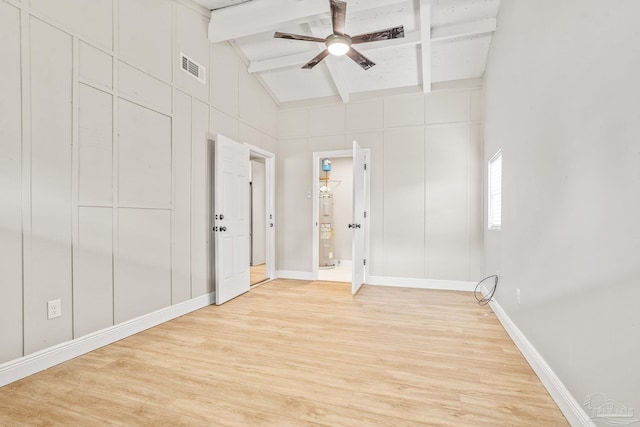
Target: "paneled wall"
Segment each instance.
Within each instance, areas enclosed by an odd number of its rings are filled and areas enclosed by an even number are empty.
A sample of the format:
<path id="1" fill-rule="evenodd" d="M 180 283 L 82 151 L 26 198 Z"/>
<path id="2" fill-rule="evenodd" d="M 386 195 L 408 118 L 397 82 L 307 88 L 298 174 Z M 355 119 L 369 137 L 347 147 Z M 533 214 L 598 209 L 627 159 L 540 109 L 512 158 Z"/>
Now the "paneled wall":
<path id="1" fill-rule="evenodd" d="M 0 0 L 0 94 L 0 342 L 0 363 L 8 361 L 214 291 L 208 275 L 209 237 L 209 141 L 217 131 L 269 150 L 276 151 L 277 106 L 246 68 L 233 49 L 225 44 L 211 45 L 207 38 L 208 11 L 184 0 L 60 0 Z M 205 84 L 180 70 L 179 56 L 181 52 L 208 69 Z M 47 320 L 47 300 L 61 299 L 62 317 Z"/>
<path id="2" fill-rule="evenodd" d="M 378 277 L 467 281 L 478 281 L 482 272 L 482 245 L 481 106 L 482 88 L 479 79 L 441 87 L 429 94 L 408 94 L 368 99 L 347 104 L 326 102 L 309 105 L 284 105 L 279 116 L 279 168 L 278 197 L 279 227 L 277 231 L 278 269 L 288 274 L 307 275 L 312 271 L 312 200 L 306 197 L 312 188 L 312 153 L 318 151 L 350 149 L 354 139 L 371 151 L 369 172 L 371 181 L 370 244 L 370 275 Z"/>

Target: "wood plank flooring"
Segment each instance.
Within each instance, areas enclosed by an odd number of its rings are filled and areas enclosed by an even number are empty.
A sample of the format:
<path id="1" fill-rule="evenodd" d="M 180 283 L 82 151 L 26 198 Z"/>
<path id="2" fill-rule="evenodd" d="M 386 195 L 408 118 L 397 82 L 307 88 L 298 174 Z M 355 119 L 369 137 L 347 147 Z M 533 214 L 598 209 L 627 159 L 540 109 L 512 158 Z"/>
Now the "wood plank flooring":
<path id="1" fill-rule="evenodd" d="M 264 281 L 268 279 L 266 272 L 266 263 L 262 263 L 254 266 L 250 266 L 250 285 L 255 285 Z"/>
<path id="2" fill-rule="evenodd" d="M 126 426 L 168 425 L 172 426 L 564 426 L 568 423 L 488 307 L 478 307 L 471 293 L 365 286 L 352 298 L 349 284 L 274 280 L 219 307 L 210 306 L 82 356 L 0 389 L 0 425 L 77 426 L 121 425 Z"/>

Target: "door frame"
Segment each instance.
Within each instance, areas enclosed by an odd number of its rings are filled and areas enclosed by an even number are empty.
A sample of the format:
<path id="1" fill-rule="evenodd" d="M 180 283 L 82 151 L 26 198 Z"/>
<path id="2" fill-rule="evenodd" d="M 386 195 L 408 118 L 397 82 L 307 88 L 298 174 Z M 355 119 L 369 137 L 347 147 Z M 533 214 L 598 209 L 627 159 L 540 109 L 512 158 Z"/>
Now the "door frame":
<path id="1" fill-rule="evenodd" d="M 276 250 L 275 249 L 275 230 L 276 226 L 275 207 L 275 166 L 276 158 L 274 153 L 245 142 L 242 143 L 249 147 L 250 157 L 259 157 L 265 159 L 265 198 L 266 202 L 265 217 L 266 230 L 265 233 L 265 258 L 267 281 L 275 279 Z"/>
<path id="2" fill-rule="evenodd" d="M 313 178 L 311 198 L 312 200 L 312 221 L 311 225 L 312 233 L 312 280 L 318 280 L 319 265 L 319 205 L 318 196 L 320 189 L 319 181 L 320 177 L 319 163 L 322 158 L 353 158 L 353 149 L 346 149 L 344 150 L 318 151 L 312 153 L 312 162 Z M 370 221 L 370 185 L 371 179 L 365 189 L 365 206 L 367 214 L 366 220 L 369 225 Z M 365 236 L 365 258 L 369 260 L 370 227 L 367 226 Z M 367 158 L 368 169 L 370 169 L 370 156 L 371 150 L 368 148 L 363 148 Z M 365 280 L 369 275 L 370 261 L 365 266 Z"/>

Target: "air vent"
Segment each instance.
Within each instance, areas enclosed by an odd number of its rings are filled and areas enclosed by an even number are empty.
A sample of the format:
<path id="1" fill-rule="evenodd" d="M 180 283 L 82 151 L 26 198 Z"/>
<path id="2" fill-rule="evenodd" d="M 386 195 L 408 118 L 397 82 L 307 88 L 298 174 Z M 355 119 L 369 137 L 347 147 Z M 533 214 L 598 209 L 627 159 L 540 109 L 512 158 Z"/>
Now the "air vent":
<path id="1" fill-rule="evenodd" d="M 206 69 L 182 53 L 181 54 L 181 69 L 185 72 L 197 79 L 203 83 L 206 83 Z"/>

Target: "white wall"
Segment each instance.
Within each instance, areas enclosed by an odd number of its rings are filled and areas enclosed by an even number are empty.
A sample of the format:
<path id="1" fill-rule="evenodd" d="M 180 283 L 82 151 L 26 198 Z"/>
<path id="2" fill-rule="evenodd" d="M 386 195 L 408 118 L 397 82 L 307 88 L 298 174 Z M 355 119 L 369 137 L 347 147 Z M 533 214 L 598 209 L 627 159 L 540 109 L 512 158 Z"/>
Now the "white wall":
<path id="1" fill-rule="evenodd" d="M 258 82 L 244 71 L 244 64 L 227 44 L 211 45 L 207 39 L 208 11 L 187 1 L 154 0 L 30 1 L 0 0 L 0 94 L 0 281 L 0 364 L 212 291 L 214 285 L 208 281 L 209 215 L 208 174 L 208 139 L 217 131 L 272 151 L 276 149 L 277 107 Z M 205 85 L 179 70 L 179 52 L 183 52 L 209 69 Z M 46 301 L 61 298 L 62 317 L 47 321 Z"/>
<path id="2" fill-rule="evenodd" d="M 350 149 L 355 138 L 363 148 L 371 148 L 371 212 L 370 275 L 382 277 L 474 281 L 480 278 L 482 266 L 481 155 L 481 102 L 482 90 L 480 81 L 468 81 L 425 95 L 421 93 L 374 98 L 345 104 L 326 102 L 284 105 L 279 113 L 278 202 L 279 226 L 277 232 L 278 270 L 309 274 L 312 268 L 312 199 L 305 197 L 312 189 L 312 153 L 318 151 Z"/>
<path id="3" fill-rule="evenodd" d="M 503 0 L 488 60 L 485 84 L 485 162 L 501 147 L 503 151 L 503 224 L 500 232 L 485 231 L 485 273 L 501 272 L 497 301 L 559 377 L 580 406 L 592 393 L 599 393 L 629 408 L 640 409 L 640 372 L 636 367 L 640 346 L 639 276 L 640 228 L 640 109 L 638 104 L 640 63 L 638 51 L 640 3 L 633 0 L 596 1 L 592 0 Z M 515 294 L 520 290 L 520 303 Z"/>

